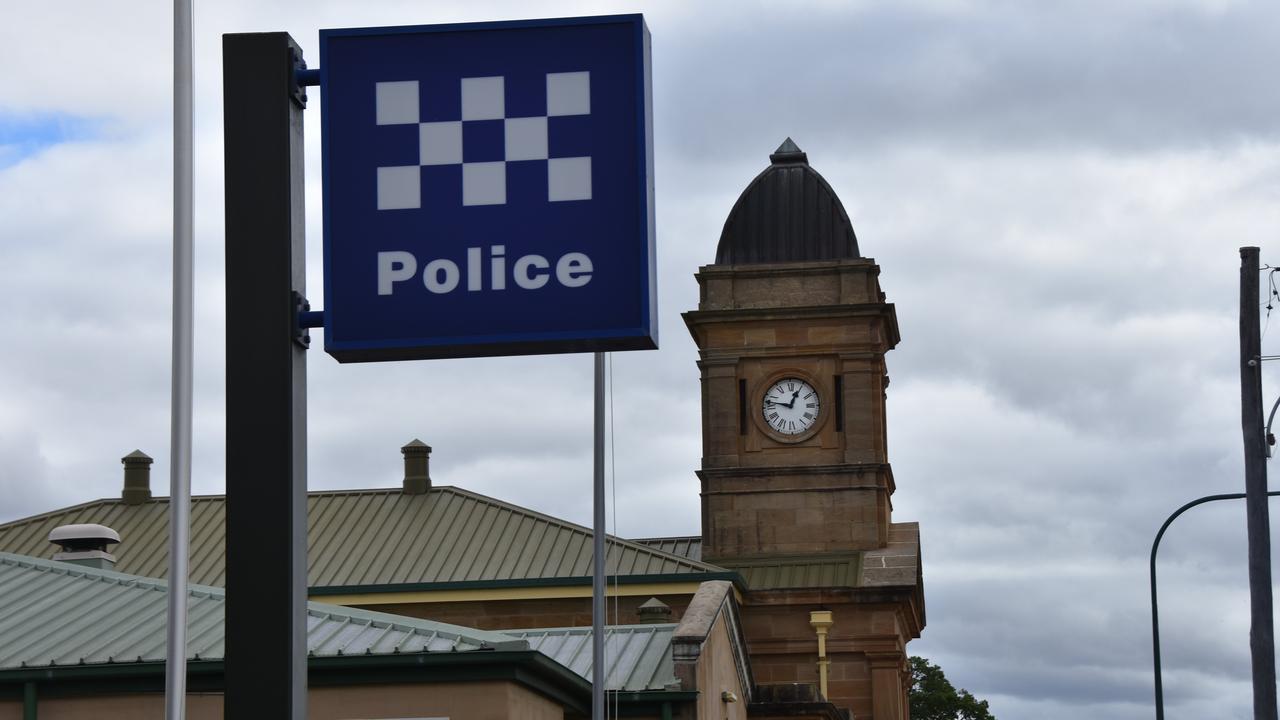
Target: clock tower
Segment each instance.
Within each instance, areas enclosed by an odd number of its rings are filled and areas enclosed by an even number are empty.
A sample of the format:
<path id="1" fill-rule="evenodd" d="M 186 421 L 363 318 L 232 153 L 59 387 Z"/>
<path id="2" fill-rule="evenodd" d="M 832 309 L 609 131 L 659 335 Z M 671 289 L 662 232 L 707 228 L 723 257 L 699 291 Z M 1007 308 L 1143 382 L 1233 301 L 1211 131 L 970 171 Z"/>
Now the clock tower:
<path id="1" fill-rule="evenodd" d="M 789 138 L 771 157 L 771 165 L 751 182 L 733 207 L 720 238 L 715 264 L 699 269 L 700 308 L 683 316 L 700 350 L 703 420 L 702 502 L 703 557 L 712 562 L 761 556 L 871 550 L 887 544 L 894 479 L 886 456 L 885 389 L 888 383 L 884 356 L 899 340 L 896 313 L 879 287 L 879 266 L 860 255 L 855 233 L 839 199 Z"/>
<path id="2" fill-rule="evenodd" d="M 901 720 L 906 717 L 906 642 L 923 629 L 924 613 L 916 524 L 891 522 L 894 477 L 888 461 L 885 407 L 888 382 L 884 355 L 899 342 L 898 318 L 879 285 L 879 265 L 862 255 L 849 217 L 831 187 L 809 164 L 806 155 L 789 139 L 770 156 L 771 164 L 744 189 L 724 225 L 714 263 L 698 269 L 699 308 L 683 316 L 700 352 L 704 454 L 701 469 L 702 559 L 737 571 L 745 578 L 744 625 L 756 674 L 777 685 L 812 683 L 822 697 L 862 718 Z"/>

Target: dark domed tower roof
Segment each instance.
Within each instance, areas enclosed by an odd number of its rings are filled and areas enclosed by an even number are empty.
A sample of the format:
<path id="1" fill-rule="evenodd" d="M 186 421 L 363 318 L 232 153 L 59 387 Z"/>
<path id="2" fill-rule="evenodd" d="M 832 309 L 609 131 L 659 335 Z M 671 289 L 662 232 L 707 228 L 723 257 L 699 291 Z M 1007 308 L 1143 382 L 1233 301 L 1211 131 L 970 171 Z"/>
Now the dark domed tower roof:
<path id="1" fill-rule="evenodd" d="M 726 220 L 717 250 L 716 264 L 740 264 L 834 260 L 860 257 L 854 230 L 840 201 L 826 181 L 809 166 L 806 155 L 789 138 L 770 156 L 771 165 L 756 177 L 742 193 Z"/>

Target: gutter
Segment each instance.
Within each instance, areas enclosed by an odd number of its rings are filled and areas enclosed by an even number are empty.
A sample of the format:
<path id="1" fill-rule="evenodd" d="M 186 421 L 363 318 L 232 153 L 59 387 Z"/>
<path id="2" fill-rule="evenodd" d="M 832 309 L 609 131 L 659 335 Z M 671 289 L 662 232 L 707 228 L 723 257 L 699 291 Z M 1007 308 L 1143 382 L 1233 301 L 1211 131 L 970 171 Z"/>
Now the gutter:
<path id="1" fill-rule="evenodd" d="M 621 700 L 620 716 L 653 718 L 656 714 L 662 720 L 673 720 L 673 707 L 695 703 L 699 696 L 698 692 L 659 690 L 650 690 L 646 691 L 609 691 L 607 702 L 612 703 L 616 697 Z"/>
<path id="2" fill-rule="evenodd" d="M 568 713 L 590 716 L 591 682 L 536 650 L 478 650 L 474 651 L 308 657 L 308 687 L 485 680 L 505 680 L 520 684 L 562 705 Z M 37 720 L 37 683 L 46 684 L 45 697 L 60 695 L 53 686 L 80 685 L 79 691 L 125 692 L 162 691 L 166 669 L 163 661 L 86 664 L 0 670 L 0 687 L 21 685 L 23 700 L 23 720 Z M 651 714 L 662 707 L 696 700 L 698 692 L 653 690 L 649 691 L 621 691 L 608 693 L 627 707 L 627 714 Z M 194 692 L 223 690 L 224 684 L 225 660 L 188 660 L 188 671 L 192 680 L 189 690 Z"/>
<path id="3" fill-rule="evenodd" d="M 592 578 L 584 575 L 555 578 L 535 578 L 504 580 L 447 581 L 441 582 L 319 586 L 309 587 L 307 591 L 310 597 L 358 594 L 424 592 L 454 590 L 484 590 L 493 589 L 591 586 Z M 716 572 L 702 572 L 609 576 L 609 583 L 622 585 L 682 583 L 699 583 L 711 580 L 722 580 L 731 582 L 741 592 L 748 590 L 744 578 L 736 571 Z"/>

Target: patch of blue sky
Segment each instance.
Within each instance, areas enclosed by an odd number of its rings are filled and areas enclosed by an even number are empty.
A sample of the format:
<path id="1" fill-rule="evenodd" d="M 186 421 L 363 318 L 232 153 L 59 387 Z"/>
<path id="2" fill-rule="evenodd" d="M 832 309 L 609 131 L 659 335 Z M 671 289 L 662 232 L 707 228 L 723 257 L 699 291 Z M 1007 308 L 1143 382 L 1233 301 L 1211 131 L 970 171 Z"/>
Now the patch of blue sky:
<path id="1" fill-rule="evenodd" d="M 59 144 L 90 139 L 96 136 L 100 128 L 100 122 L 92 118 L 63 114 L 17 114 L 0 111 L 0 169 L 13 165 L 48 148 Z"/>

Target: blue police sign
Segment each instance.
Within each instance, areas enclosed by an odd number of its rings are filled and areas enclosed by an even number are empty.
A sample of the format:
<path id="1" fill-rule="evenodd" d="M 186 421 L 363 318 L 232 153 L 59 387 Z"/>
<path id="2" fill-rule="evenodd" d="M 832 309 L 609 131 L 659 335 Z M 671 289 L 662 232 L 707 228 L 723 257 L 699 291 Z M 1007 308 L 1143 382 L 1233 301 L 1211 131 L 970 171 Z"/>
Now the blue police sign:
<path id="1" fill-rule="evenodd" d="M 413 27 L 321 30 L 321 68 L 326 351 L 342 362 L 657 348 L 649 34 L 640 15 Z"/>

